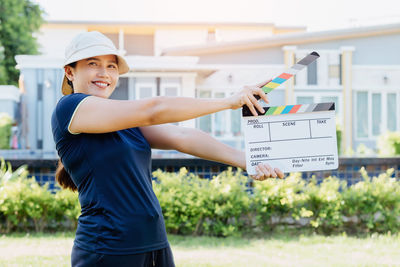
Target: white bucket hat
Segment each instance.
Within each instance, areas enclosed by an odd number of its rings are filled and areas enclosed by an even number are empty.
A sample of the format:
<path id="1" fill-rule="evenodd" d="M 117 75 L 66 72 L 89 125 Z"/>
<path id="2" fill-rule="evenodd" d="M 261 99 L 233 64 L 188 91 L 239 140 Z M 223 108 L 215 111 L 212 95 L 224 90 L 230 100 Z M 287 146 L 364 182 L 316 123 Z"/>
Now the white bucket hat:
<path id="1" fill-rule="evenodd" d="M 87 58 L 104 55 L 116 55 L 118 59 L 118 64 L 119 74 L 123 74 L 128 72 L 129 70 L 128 64 L 122 55 L 120 55 L 118 51 L 110 39 L 104 35 L 97 31 L 93 31 L 89 32 L 85 32 L 77 35 L 66 48 L 65 52 L 65 56 L 64 67 L 69 64 Z M 72 87 L 68 83 L 68 79 L 64 73 L 64 77 L 62 85 L 62 93 L 65 95 L 71 94 L 73 91 Z"/>

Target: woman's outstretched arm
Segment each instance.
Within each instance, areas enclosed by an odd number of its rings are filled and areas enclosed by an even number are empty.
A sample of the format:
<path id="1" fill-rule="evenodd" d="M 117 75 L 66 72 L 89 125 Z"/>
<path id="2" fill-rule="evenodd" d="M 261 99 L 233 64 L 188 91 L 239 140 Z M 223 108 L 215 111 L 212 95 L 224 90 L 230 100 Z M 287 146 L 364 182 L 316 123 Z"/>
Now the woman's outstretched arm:
<path id="1" fill-rule="evenodd" d="M 178 151 L 196 156 L 205 159 L 219 162 L 246 169 L 245 155 L 244 152 L 233 148 L 217 140 L 208 134 L 198 129 L 188 128 L 171 125 L 154 125 L 156 126 L 142 127 L 140 128 L 143 134 L 151 146 L 151 147 L 161 149 L 174 149 Z M 282 172 L 277 168 L 273 168 L 267 164 L 259 164 L 256 168 L 258 174 L 252 177 L 258 180 L 263 180 L 270 177 L 278 177 L 283 178 L 284 176 Z"/>
<path id="2" fill-rule="evenodd" d="M 241 91 L 230 97 L 219 99 L 203 99 L 184 97 L 157 97 L 140 100 L 114 100 L 93 96 L 89 96 L 81 102 L 70 122 L 69 130 L 74 133 L 105 133 L 135 127 L 154 125 L 187 120 L 227 109 L 236 109 L 241 107 L 246 104 L 255 116 L 257 115 L 256 108 L 263 113 L 264 109 L 253 95 L 259 95 L 264 101 L 268 102 L 266 95 L 260 87 L 267 82 L 254 86 L 247 86 Z"/>

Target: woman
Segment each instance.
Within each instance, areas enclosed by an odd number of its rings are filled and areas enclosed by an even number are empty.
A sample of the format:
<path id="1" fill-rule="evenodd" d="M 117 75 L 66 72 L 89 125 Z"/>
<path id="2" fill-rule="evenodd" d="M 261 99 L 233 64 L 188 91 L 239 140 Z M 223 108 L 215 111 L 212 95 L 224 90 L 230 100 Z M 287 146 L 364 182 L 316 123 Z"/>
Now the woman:
<path id="1" fill-rule="evenodd" d="M 78 191 L 82 210 L 78 225 L 71 258 L 72 266 L 174 266 L 173 256 L 167 239 L 163 217 L 159 203 L 152 189 L 151 174 L 151 148 L 166 149 L 173 149 L 207 159 L 221 162 L 245 169 L 245 157 L 243 153 L 221 143 L 199 130 L 180 127 L 164 123 L 183 121 L 226 109 L 236 109 L 246 104 L 254 114 L 262 108 L 252 94 L 259 95 L 264 101 L 268 101 L 260 87 L 247 87 L 234 96 L 223 99 L 199 99 L 179 97 L 158 97 L 132 101 L 108 99 L 116 87 L 119 75 L 128 72 L 129 68 L 124 58 L 120 56 L 112 42 L 99 32 L 86 32 L 75 37 L 67 48 L 64 67 L 65 75 L 62 87 L 63 97 L 59 100 L 52 116 L 52 130 L 60 160 L 55 177 L 62 187 Z M 260 164 L 257 168 L 258 174 L 252 178 L 259 180 L 263 180 L 269 177 L 283 177 L 283 173 L 278 169 L 272 169 L 268 164 Z"/>

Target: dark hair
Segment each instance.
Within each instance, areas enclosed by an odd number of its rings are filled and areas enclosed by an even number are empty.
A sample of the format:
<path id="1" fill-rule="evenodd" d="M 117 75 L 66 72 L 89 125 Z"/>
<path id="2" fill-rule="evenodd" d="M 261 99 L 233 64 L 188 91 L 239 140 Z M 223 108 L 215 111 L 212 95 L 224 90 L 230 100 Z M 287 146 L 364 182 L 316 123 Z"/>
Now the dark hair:
<path id="1" fill-rule="evenodd" d="M 76 185 L 75 185 L 67 171 L 65 169 L 60 159 L 59 159 L 55 175 L 56 180 L 63 189 L 69 189 L 73 191 L 76 191 L 77 189 Z M 67 79 L 68 84 L 70 85 L 72 89 L 72 93 L 74 93 L 73 84 L 70 80 Z M 76 65 L 76 62 L 74 62 L 69 64 L 67 65 L 75 69 Z"/>
<path id="2" fill-rule="evenodd" d="M 56 180 L 63 189 L 69 189 L 72 191 L 77 191 L 77 188 L 67 171 L 65 169 L 60 159 L 59 158 L 58 164 L 55 175 Z"/>

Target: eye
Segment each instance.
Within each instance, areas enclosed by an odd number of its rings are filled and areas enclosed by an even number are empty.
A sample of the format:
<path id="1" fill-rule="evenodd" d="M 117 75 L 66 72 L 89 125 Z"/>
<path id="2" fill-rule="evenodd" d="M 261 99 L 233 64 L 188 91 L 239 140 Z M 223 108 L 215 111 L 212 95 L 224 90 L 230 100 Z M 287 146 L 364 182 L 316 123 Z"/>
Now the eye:
<path id="1" fill-rule="evenodd" d="M 88 65 L 92 66 L 96 66 L 98 64 L 96 62 L 92 61 L 93 62 L 89 62 Z"/>
<path id="2" fill-rule="evenodd" d="M 114 69 L 118 67 L 114 64 L 110 64 L 109 66 L 110 68 L 114 68 Z"/>

